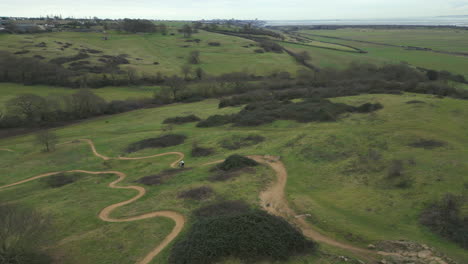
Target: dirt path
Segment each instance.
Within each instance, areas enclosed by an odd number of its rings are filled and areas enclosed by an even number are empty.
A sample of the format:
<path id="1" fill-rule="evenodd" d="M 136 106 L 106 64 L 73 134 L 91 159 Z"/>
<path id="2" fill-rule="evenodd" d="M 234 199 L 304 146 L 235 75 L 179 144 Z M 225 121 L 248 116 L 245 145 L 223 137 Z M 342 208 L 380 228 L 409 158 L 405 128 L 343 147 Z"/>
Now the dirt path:
<path id="1" fill-rule="evenodd" d="M 268 165 L 276 172 L 277 180 L 264 191 L 260 193 L 261 207 L 270 213 L 284 218 L 290 222 L 294 223 L 303 231 L 304 235 L 313 240 L 350 251 L 366 261 L 373 262 L 377 260 L 376 253 L 383 255 L 390 255 L 393 253 L 377 252 L 357 247 L 341 242 L 337 241 L 322 234 L 317 231 L 301 217 L 297 217 L 297 215 L 289 206 L 285 196 L 285 189 L 288 175 L 285 167 L 278 157 L 270 156 L 247 156 L 262 164 Z M 174 211 L 157 211 L 131 217 L 118 219 L 110 216 L 113 211 L 118 208 L 127 205 L 136 201 L 146 194 L 145 188 L 138 186 L 118 186 L 117 184 L 124 180 L 127 175 L 118 171 L 100 171 L 72 170 L 70 171 L 64 171 L 47 173 L 4 186 L 0 186 L 0 190 L 64 172 L 92 174 L 92 175 L 111 174 L 118 176 L 118 179 L 110 183 L 108 186 L 115 189 L 128 189 L 138 191 L 137 195 L 128 200 L 113 204 L 101 210 L 99 214 L 100 219 L 107 222 L 129 222 L 158 217 L 164 217 L 172 219 L 175 223 L 175 226 L 169 235 L 155 248 L 151 251 L 141 260 L 136 264 L 147 264 L 163 250 L 183 229 L 185 222 L 184 216 Z M 138 160 L 171 155 L 175 155 L 179 157 L 175 162 L 171 163 L 171 167 L 176 167 L 179 161 L 184 158 L 184 154 L 180 152 L 171 152 L 142 157 L 126 158 L 128 157 L 108 157 L 99 153 L 91 140 L 87 139 L 81 139 L 66 143 L 64 144 L 83 142 L 89 144 L 94 155 L 104 160 Z M 203 164 L 201 166 L 211 165 L 223 162 L 225 160 L 219 160 Z"/>
<path id="2" fill-rule="evenodd" d="M 0 186 L 0 190 L 43 178 L 62 173 L 82 173 L 94 175 L 111 174 L 115 175 L 119 178 L 108 185 L 110 188 L 135 190 L 139 194 L 128 200 L 113 204 L 101 210 L 99 214 L 100 219 L 107 222 L 129 222 L 152 218 L 159 217 L 165 217 L 171 219 L 175 222 L 175 226 L 169 235 L 167 235 L 161 243 L 147 254 L 143 259 L 137 262 L 137 264 L 145 264 L 150 263 L 152 259 L 158 255 L 171 241 L 173 241 L 182 230 L 185 224 L 185 219 L 183 215 L 173 211 L 157 211 L 131 217 L 118 219 L 119 218 L 113 218 L 109 215 L 116 209 L 134 202 L 142 197 L 146 194 L 146 189 L 139 186 L 118 186 L 117 184 L 124 180 L 127 176 L 125 173 L 117 171 L 101 171 L 72 170 L 68 171 L 63 171 L 47 173 L 39 175 L 14 183 L 3 186 Z M 87 139 L 83 139 L 72 142 L 85 142 L 89 144 L 94 155 L 103 159 L 104 160 L 116 159 L 121 160 L 138 160 L 170 155 L 175 155 L 179 157 L 175 162 L 171 163 L 171 167 L 176 167 L 179 161 L 183 159 L 184 154 L 179 152 L 171 152 L 143 157 L 129 158 L 120 157 L 116 158 L 108 157 L 98 153 L 92 141 Z"/>
<path id="3" fill-rule="evenodd" d="M 5 148 L 0 148 L 0 151 L 2 151 L 15 152 L 13 150 Z"/>
<path id="4" fill-rule="evenodd" d="M 341 242 L 337 241 L 318 232 L 308 223 L 304 219 L 300 217 L 290 208 L 286 199 L 284 190 L 285 190 L 288 175 L 285 167 L 278 157 L 266 156 L 248 156 L 258 162 L 269 166 L 276 172 L 277 180 L 264 191 L 260 193 L 260 200 L 262 208 L 272 214 L 279 216 L 297 225 L 303 232 L 305 236 L 313 240 L 346 250 L 352 252 L 364 260 L 372 262 L 378 260 L 375 256 L 377 252 L 357 247 Z M 381 252 L 377 253 L 383 255 L 388 255 L 387 253 Z"/>

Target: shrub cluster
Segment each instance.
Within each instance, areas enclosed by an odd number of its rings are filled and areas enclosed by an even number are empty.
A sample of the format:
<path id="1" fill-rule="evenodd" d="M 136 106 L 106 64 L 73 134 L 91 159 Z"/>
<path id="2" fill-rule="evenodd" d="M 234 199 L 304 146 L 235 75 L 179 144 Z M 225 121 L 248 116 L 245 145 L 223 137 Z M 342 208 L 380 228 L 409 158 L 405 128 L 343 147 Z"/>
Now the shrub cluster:
<path id="1" fill-rule="evenodd" d="M 215 151 L 211 148 L 207 148 L 201 147 L 197 145 L 194 145 L 192 149 L 191 154 L 194 157 L 200 157 L 209 156 L 213 154 L 214 152 Z"/>
<path id="2" fill-rule="evenodd" d="M 53 175 L 40 180 L 46 183 L 49 187 L 53 188 L 57 188 L 73 183 L 78 180 L 80 179 L 81 175 L 77 174 L 70 173 L 64 174 L 66 173 L 62 173 L 54 175 Z"/>
<path id="3" fill-rule="evenodd" d="M 0 236 L 0 263 L 5 264 L 47 264 L 53 262 L 51 258 L 38 249 L 44 248 L 46 244 L 48 234 L 47 233 L 51 231 L 50 226 L 50 218 L 35 211 L 11 205 L 0 205 Z"/>
<path id="4" fill-rule="evenodd" d="M 236 154 L 229 156 L 225 161 L 217 166 L 217 168 L 222 170 L 225 171 L 230 171 L 247 167 L 253 166 L 257 166 L 258 164 L 257 162 L 249 158 Z"/>
<path id="5" fill-rule="evenodd" d="M 357 107 L 347 105 L 340 103 L 333 103 L 327 100 L 308 99 L 302 102 L 296 103 L 292 103 L 288 101 L 278 101 L 274 100 L 255 103 L 250 104 L 245 107 L 238 114 L 226 116 L 213 116 L 199 123 L 199 127 L 203 127 L 216 126 L 221 124 L 232 123 L 237 126 L 255 126 L 270 123 L 276 120 L 294 120 L 300 122 L 311 122 L 315 121 L 319 122 L 334 121 L 338 119 L 339 115 L 347 112 L 351 112 L 365 113 L 375 111 L 384 107 L 380 103 L 375 104 L 367 103 Z"/>
<path id="6" fill-rule="evenodd" d="M 208 198 L 214 194 L 214 192 L 212 188 L 208 186 L 202 186 L 200 187 L 194 188 L 181 192 L 178 196 L 179 198 L 186 199 L 198 200 L 203 200 Z"/>
<path id="7" fill-rule="evenodd" d="M 258 144 L 264 141 L 266 139 L 265 138 L 259 135 L 251 134 L 246 136 L 234 135 L 232 137 L 226 138 L 220 141 L 220 143 L 221 147 L 227 149 L 231 150 L 235 150 L 239 149 L 243 147 L 246 147 Z"/>
<path id="8" fill-rule="evenodd" d="M 200 208 L 194 211 L 193 215 L 199 218 L 205 217 L 228 216 L 236 215 L 248 212 L 250 208 L 248 204 L 240 200 L 234 201 L 223 201 L 214 203 Z"/>
<path id="9" fill-rule="evenodd" d="M 412 182 L 411 177 L 404 172 L 404 161 L 402 160 L 392 160 L 389 167 L 388 166 L 388 170 L 386 178 L 392 187 L 401 188 L 406 188 L 411 186 Z"/>
<path id="10" fill-rule="evenodd" d="M 409 144 L 409 146 L 417 148 L 432 149 L 446 146 L 447 144 L 447 143 L 442 141 L 429 139 L 420 139 L 416 141 Z"/>
<path id="11" fill-rule="evenodd" d="M 183 143 L 185 141 L 186 137 L 185 135 L 173 134 L 169 134 L 167 135 L 162 136 L 155 138 L 150 138 L 146 139 L 136 142 L 132 143 L 126 148 L 126 152 L 129 153 L 135 152 L 146 148 L 161 148 L 178 145 Z"/>
<path id="12" fill-rule="evenodd" d="M 34 94 L 21 94 L 11 99 L 6 102 L 6 113 L 0 113 L 0 128 L 26 127 L 41 126 L 52 126 L 64 122 L 77 120 L 105 114 L 112 114 L 124 112 L 145 107 L 152 103 L 147 100 L 115 100 L 107 103 L 103 98 L 86 89 L 81 89 L 71 95 L 42 97 Z"/>
<path id="13" fill-rule="evenodd" d="M 169 259 L 169 263 L 174 264 L 208 264 L 220 261 L 224 258 L 233 257 L 247 263 L 252 263 L 259 260 L 284 261 L 290 257 L 299 254 L 312 253 L 317 247 L 315 243 L 306 239 L 301 232 L 292 226 L 286 221 L 280 218 L 258 210 L 253 210 L 248 212 L 232 215 L 225 215 L 203 218 L 196 220 L 191 228 L 183 239 L 178 241 L 172 249 Z"/>
<path id="14" fill-rule="evenodd" d="M 180 169 L 170 169 L 162 171 L 158 174 L 154 175 L 144 176 L 134 182 L 136 182 L 147 185 L 158 185 L 162 184 L 167 180 L 178 173 L 179 173 L 183 170 Z"/>
<path id="15" fill-rule="evenodd" d="M 468 216 L 463 216 L 462 207 L 466 205 L 467 198 L 462 196 L 457 196 L 450 194 L 446 194 L 442 200 L 433 203 L 423 210 L 420 216 L 420 223 L 423 225 L 428 227 L 431 231 L 440 235 L 456 243 L 462 247 L 468 250 Z"/>
<path id="16" fill-rule="evenodd" d="M 192 122 L 200 121 L 201 119 L 198 117 L 194 115 L 190 115 L 186 116 L 179 116 L 171 118 L 168 118 L 163 121 L 163 124 L 182 124 Z"/>
<path id="17" fill-rule="evenodd" d="M 213 115 L 204 120 L 200 121 L 197 125 L 197 127 L 211 127 L 224 125 L 232 122 L 232 117 L 233 119 L 234 115 Z"/>

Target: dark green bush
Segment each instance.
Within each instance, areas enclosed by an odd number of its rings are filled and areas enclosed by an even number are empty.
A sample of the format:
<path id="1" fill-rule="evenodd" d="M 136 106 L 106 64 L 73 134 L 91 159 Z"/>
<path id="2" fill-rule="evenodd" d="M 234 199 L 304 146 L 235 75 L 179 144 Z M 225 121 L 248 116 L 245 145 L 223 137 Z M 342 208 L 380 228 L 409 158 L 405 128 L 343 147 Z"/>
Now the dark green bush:
<path id="1" fill-rule="evenodd" d="M 163 171 L 158 174 L 153 175 L 145 176 L 135 181 L 136 182 L 147 185 L 158 185 L 162 184 L 169 179 L 182 171 L 187 170 L 185 169 L 169 169 Z"/>
<path id="2" fill-rule="evenodd" d="M 186 116 L 179 116 L 171 118 L 168 118 L 163 121 L 163 124 L 182 124 L 192 122 L 200 121 L 201 119 L 198 117 L 194 115 L 190 115 Z"/>
<path id="3" fill-rule="evenodd" d="M 266 139 L 265 138 L 259 135 L 251 134 L 252 135 L 243 136 L 235 135 L 231 137 L 221 140 L 220 143 L 221 147 L 231 150 L 236 150 L 241 148 L 244 147 L 252 146 L 264 141 Z"/>
<path id="4" fill-rule="evenodd" d="M 420 223 L 423 225 L 428 227 L 431 231 L 440 235 L 456 243 L 462 247 L 468 250 L 468 216 L 463 216 L 462 207 L 466 205 L 467 200 L 466 197 L 461 196 L 457 196 L 450 194 L 446 194 L 442 200 L 433 203 L 423 210 L 420 216 Z"/>
<path id="5" fill-rule="evenodd" d="M 214 192 L 212 188 L 208 186 L 202 186 L 200 187 L 199 187 L 191 189 L 181 192 L 178 196 L 179 198 L 186 199 L 199 200 L 203 200 L 209 198 Z"/>
<path id="6" fill-rule="evenodd" d="M 51 231 L 49 218 L 35 211 L 11 205 L 0 205 L 0 264 L 47 264 L 52 263 L 52 259 L 38 249 L 46 247 L 48 233 Z"/>
<path id="7" fill-rule="evenodd" d="M 129 153 L 135 152 L 146 148 L 160 148 L 178 145 L 183 143 L 185 141 L 186 137 L 185 135 L 171 134 L 167 135 L 165 135 L 160 137 L 147 139 L 132 143 L 127 147 L 126 152 Z"/>
<path id="8" fill-rule="evenodd" d="M 257 162 L 249 158 L 239 155 L 235 154 L 230 156 L 225 160 L 225 161 L 217 166 L 217 168 L 222 170 L 225 171 L 231 171 L 233 170 L 251 166 L 257 166 L 258 164 Z"/>
<path id="9" fill-rule="evenodd" d="M 436 140 L 426 139 L 420 139 L 416 141 L 409 144 L 409 146 L 417 148 L 420 148 L 431 149 L 445 146 L 448 144 L 445 142 Z"/>
<path id="10" fill-rule="evenodd" d="M 207 264 L 214 263 L 228 257 L 232 257 L 237 258 L 246 263 L 251 263 L 260 260 L 285 261 L 290 257 L 299 254 L 312 253 L 317 247 L 315 243 L 306 239 L 300 231 L 296 229 L 283 219 L 258 210 L 255 210 L 245 213 L 202 218 L 196 221 L 183 239 L 178 241 L 172 249 L 169 259 L 169 263 L 174 264 Z"/>
<path id="11" fill-rule="evenodd" d="M 194 146 L 192 149 L 191 154 L 194 157 L 198 157 L 209 156 L 213 154 L 214 152 L 215 151 L 211 148 L 206 148 L 198 146 Z"/>
<path id="12" fill-rule="evenodd" d="M 46 183 L 49 187 L 53 188 L 57 188 L 73 183 L 78 180 L 80 179 L 81 175 L 77 174 L 70 173 L 66 174 L 65 173 L 61 173 L 59 174 L 53 175 L 42 179 L 41 181 Z"/>
<path id="13" fill-rule="evenodd" d="M 238 215 L 244 213 L 249 212 L 250 208 L 248 204 L 240 200 L 234 201 L 224 201 L 218 202 L 202 207 L 198 209 L 193 212 L 194 216 L 200 218 L 205 217 L 228 216 Z"/>
<path id="14" fill-rule="evenodd" d="M 219 126 L 233 122 L 232 121 L 232 117 L 233 119 L 234 115 L 214 115 L 209 117 L 205 120 L 200 121 L 197 125 L 197 127 L 210 127 Z"/>

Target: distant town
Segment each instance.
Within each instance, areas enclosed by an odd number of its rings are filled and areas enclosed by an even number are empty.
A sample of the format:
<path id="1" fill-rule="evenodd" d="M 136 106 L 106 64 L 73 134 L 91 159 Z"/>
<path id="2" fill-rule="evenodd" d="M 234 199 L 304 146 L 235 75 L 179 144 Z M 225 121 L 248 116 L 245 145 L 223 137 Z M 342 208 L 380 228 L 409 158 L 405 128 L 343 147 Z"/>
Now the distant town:
<path id="1" fill-rule="evenodd" d="M 89 18 L 63 18 L 60 16 L 48 16 L 37 18 L 17 17 L 0 17 L 0 33 L 30 33 L 53 32 L 65 31 L 88 32 L 101 32 L 110 29 L 114 29 L 123 19 L 101 19 L 97 17 Z M 240 20 L 232 19 L 228 20 L 224 19 L 215 19 L 213 20 L 201 20 L 197 21 L 206 24 L 226 24 L 234 26 L 240 26 L 249 25 L 253 27 L 263 27 L 267 22 L 254 19 L 256 20 Z M 161 22 L 161 20 L 149 20 L 156 22 Z"/>

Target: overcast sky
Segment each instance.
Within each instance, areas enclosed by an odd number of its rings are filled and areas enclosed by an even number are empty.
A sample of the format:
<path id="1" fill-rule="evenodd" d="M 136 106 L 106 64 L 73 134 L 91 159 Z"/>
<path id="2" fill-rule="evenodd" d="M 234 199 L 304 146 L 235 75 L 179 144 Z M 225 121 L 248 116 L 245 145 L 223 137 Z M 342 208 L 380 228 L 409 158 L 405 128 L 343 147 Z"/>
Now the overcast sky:
<path id="1" fill-rule="evenodd" d="M 337 19 L 365 19 L 388 18 L 402 18 L 432 16 L 459 15 L 468 15 L 468 0 L 136 0 L 130 1 L 116 0 L 0 0 L 0 16 L 43 16 L 60 14 L 64 17 L 82 17 L 97 16 L 103 18 L 137 18 L 187 20 L 223 18 L 277 20 Z"/>

